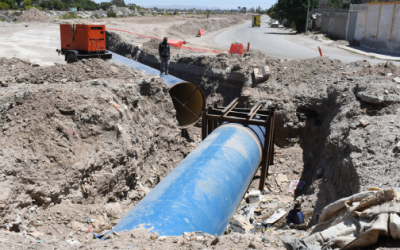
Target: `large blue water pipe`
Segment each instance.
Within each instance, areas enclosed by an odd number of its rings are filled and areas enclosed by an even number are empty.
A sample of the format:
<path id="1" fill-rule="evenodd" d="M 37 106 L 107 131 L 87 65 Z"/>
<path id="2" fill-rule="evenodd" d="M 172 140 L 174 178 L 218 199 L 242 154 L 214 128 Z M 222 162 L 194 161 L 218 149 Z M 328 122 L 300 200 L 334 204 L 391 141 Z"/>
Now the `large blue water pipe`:
<path id="1" fill-rule="evenodd" d="M 253 125 L 247 126 L 236 124 L 224 124 L 216 129 L 171 172 L 146 196 L 133 208 L 129 211 L 109 233 L 142 228 L 167 236 L 175 236 L 180 235 L 184 232 L 201 231 L 205 233 L 222 235 L 226 227 L 232 218 L 261 162 L 264 140 L 265 128 Z"/>
<path id="2" fill-rule="evenodd" d="M 171 75 L 163 75 L 159 77 L 170 87 L 169 93 L 172 98 L 173 103 L 176 110 L 176 117 L 181 128 L 185 128 L 190 126 L 196 123 L 201 117 L 201 113 L 204 109 L 205 105 L 205 98 L 203 92 L 194 84 L 175 77 Z M 119 55 L 109 51 L 109 53 L 112 53 L 112 61 L 118 64 L 123 65 L 127 67 L 134 68 L 139 70 L 143 70 L 147 73 L 153 75 L 159 75 L 160 71 L 135 61 Z"/>

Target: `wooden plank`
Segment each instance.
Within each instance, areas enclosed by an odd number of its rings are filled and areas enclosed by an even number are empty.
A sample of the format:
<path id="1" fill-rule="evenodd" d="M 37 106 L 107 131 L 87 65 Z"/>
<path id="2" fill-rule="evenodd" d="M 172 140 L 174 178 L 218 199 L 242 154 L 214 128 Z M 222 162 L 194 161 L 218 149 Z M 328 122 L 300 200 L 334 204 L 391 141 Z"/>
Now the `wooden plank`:
<path id="1" fill-rule="evenodd" d="M 212 132 L 214 128 L 213 127 L 213 120 L 209 119 L 210 117 L 210 115 L 209 116 L 208 114 L 210 114 L 213 112 L 213 108 L 211 107 L 209 107 L 208 110 L 207 119 L 207 135 L 210 135 Z"/>
<path id="2" fill-rule="evenodd" d="M 224 116 L 226 116 L 238 103 L 238 99 L 240 98 L 236 97 L 228 106 L 223 109 L 225 110 L 222 110 L 223 117 Z"/>
<path id="3" fill-rule="evenodd" d="M 267 168 L 267 176 L 268 178 L 269 166 L 269 165 L 273 165 L 274 159 L 274 139 L 275 131 L 274 133 L 275 125 L 275 113 L 273 113 L 271 124 L 271 144 L 270 157 L 270 161 Z"/>
<path id="4" fill-rule="evenodd" d="M 254 107 L 253 105 L 253 107 L 248 114 L 249 119 L 251 119 L 251 117 L 253 117 L 257 109 L 258 111 L 259 107 L 262 103 L 260 101 L 256 103 Z"/>
<path id="5" fill-rule="evenodd" d="M 249 120 L 253 120 L 252 119 L 256 113 L 257 113 L 259 109 L 260 109 L 262 105 L 261 103 L 258 107 L 258 109 L 257 107 L 253 114 L 249 119 Z M 257 115 L 258 115 L 259 114 L 257 114 Z"/>
<path id="6" fill-rule="evenodd" d="M 266 126 L 266 130 L 264 144 L 263 150 L 262 154 L 263 154 L 262 158 L 261 167 L 261 173 L 259 185 L 259 190 L 262 191 L 264 190 L 265 183 L 268 169 L 267 170 L 267 166 L 269 162 L 270 139 L 270 132 L 271 118 L 270 116 L 266 122 L 264 122 L 264 126 Z"/>
<path id="7" fill-rule="evenodd" d="M 243 118 L 226 117 L 222 117 L 217 115 L 207 115 L 208 122 L 209 121 L 215 121 L 213 120 L 222 121 L 220 122 L 224 121 L 237 123 L 241 124 L 258 125 L 265 126 L 265 120 L 252 120 L 250 121 Z"/>
<path id="8" fill-rule="evenodd" d="M 204 141 L 207 136 L 207 117 L 205 109 L 202 113 L 202 140 Z"/>
<path id="9" fill-rule="evenodd" d="M 246 112 L 230 111 L 229 113 L 229 117 L 236 117 L 248 119 L 247 118 L 248 111 Z M 222 111 L 220 109 L 218 110 L 214 109 L 213 112 L 213 114 L 218 115 L 222 115 Z M 260 115 L 258 111 L 257 114 L 261 119 L 266 120 L 268 116 L 268 115 L 261 114 Z"/>

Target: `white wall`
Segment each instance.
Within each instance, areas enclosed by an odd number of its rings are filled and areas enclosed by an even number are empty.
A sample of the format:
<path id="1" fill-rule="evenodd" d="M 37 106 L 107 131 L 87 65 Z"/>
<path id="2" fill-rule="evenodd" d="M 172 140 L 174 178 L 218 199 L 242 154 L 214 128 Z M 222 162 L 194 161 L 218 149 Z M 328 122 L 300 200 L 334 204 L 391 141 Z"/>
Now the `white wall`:
<path id="1" fill-rule="evenodd" d="M 392 28 L 393 14 L 395 5 L 393 4 L 385 4 L 387 5 L 382 5 L 380 17 L 378 34 L 377 39 L 384 41 L 390 41 L 391 29 Z"/>

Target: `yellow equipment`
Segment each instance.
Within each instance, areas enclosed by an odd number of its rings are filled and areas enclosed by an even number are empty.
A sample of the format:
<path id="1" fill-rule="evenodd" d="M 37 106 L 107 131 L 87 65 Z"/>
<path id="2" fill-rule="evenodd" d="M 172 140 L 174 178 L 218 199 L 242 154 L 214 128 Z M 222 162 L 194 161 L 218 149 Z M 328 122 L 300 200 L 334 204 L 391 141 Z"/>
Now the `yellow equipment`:
<path id="1" fill-rule="evenodd" d="M 252 22 L 252 27 L 256 27 L 255 26 L 261 27 L 261 15 L 253 15 Z"/>

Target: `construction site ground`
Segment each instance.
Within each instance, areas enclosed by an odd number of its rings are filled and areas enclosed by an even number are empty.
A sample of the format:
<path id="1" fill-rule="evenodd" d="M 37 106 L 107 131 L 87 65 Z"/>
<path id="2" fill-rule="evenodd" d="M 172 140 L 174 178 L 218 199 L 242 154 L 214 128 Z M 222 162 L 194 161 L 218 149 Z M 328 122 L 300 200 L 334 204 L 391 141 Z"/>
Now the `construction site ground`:
<path id="1" fill-rule="evenodd" d="M 93 238 L 93 230 L 97 233 L 112 227 L 196 147 L 201 141 L 201 122 L 185 130 L 179 128 L 167 86 L 160 77 L 98 59 L 92 59 L 66 65 L 63 56 L 58 56 L 55 50 L 59 47 L 59 24 L 66 21 L 52 20 L 45 22 L 0 23 L 0 60 L 0 248 L 5 249 L 250 249 L 272 248 L 284 249 L 282 239 L 289 234 L 300 238 L 308 234 L 311 227 L 317 223 L 321 210 L 333 201 L 373 187 L 386 188 L 399 187 L 400 127 L 400 84 L 393 80 L 400 76 L 400 69 L 390 62 L 373 65 L 364 59 L 347 64 L 327 57 L 302 60 L 279 59 L 257 52 L 240 55 L 207 53 L 173 48 L 170 65 L 170 74 L 196 84 L 204 91 L 208 105 L 227 106 L 234 98 L 239 97 L 239 106 L 249 108 L 259 101 L 271 101 L 276 112 L 274 165 L 270 167 L 268 180 L 260 202 L 250 205 L 245 196 L 234 217 L 246 228 L 244 234 L 229 226 L 224 236 L 202 235 L 192 232 L 176 237 L 162 237 L 140 230 L 115 234 L 103 242 Z M 238 16 L 146 17 L 84 20 L 88 23 L 99 23 L 111 28 L 126 30 L 144 35 L 184 40 L 196 35 L 198 28 L 205 28 L 207 32 L 213 32 L 248 21 L 247 14 Z M 110 31 L 107 35 L 108 49 L 122 55 L 156 68 L 160 65 L 157 49 L 158 40 L 140 37 L 123 32 Z M 279 209 L 290 211 L 295 200 L 301 201 L 306 223 L 299 225 L 287 225 L 284 217 L 267 229 L 249 226 L 249 218 L 259 225 Z M 268 65 L 270 72 L 269 77 L 259 81 L 253 77 L 254 68 L 260 69 Z M 306 186 L 292 194 L 286 191 L 292 180 L 304 181 Z M 259 170 L 248 190 L 258 189 L 260 174 Z M 391 247 L 383 237 L 378 247 Z M 253 205 L 255 209 L 254 215 L 247 214 Z"/>

